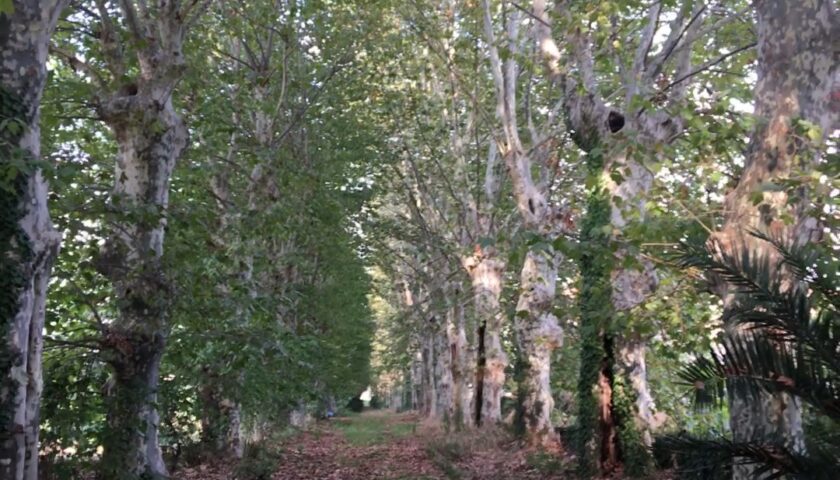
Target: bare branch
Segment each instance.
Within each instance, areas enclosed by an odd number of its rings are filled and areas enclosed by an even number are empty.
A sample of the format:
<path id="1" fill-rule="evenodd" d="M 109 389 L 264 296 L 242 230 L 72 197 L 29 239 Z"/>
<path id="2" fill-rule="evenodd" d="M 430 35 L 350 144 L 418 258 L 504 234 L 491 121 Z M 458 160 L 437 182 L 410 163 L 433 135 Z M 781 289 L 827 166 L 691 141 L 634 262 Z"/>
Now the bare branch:
<path id="1" fill-rule="evenodd" d="M 664 92 L 686 80 L 694 76 L 707 70 L 731 57 L 756 46 L 757 42 L 752 42 L 752 43 L 742 46 L 715 59 L 705 63 L 696 69 L 671 82 L 659 91 Z"/>
<path id="2" fill-rule="evenodd" d="M 626 90 L 625 95 L 628 105 L 631 98 L 639 93 L 639 88 L 638 83 L 642 77 L 648 55 L 652 45 L 655 32 L 658 24 L 662 6 L 661 2 L 656 1 L 652 4 L 648 13 L 647 23 L 642 32 L 638 47 L 635 53 L 632 66 L 629 72 L 629 78 L 625 79 L 625 84 Z"/>
<path id="3" fill-rule="evenodd" d="M 146 33 L 138 17 L 138 15 L 132 0 L 120 0 L 119 4 L 123 12 L 123 14 L 130 31 L 136 40 L 146 40 Z"/>
<path id="4" fill-rule="evenodd" d="M 97 10 L 98 8 L 101 29 L 100 34 L 100 38 L 103 48 L 103 52 L 107 60 L 108 69 L 112 74 L 114 78 L 122 78 L 126 70 L 122 53 L 122 47 L 119 41 L 120 37 L 115 28 L 114 23 L 107 9 L 106 0 L 96 0 Z"/>
<path id="5" fill-rule="evenodd" d="M 99 86 L 103 87 L 107 85 L 107 83 L 102 77 L 98 71 L 89 64 L 79 59 L 73 54 L 51 44 L 49 48 L 49 52 L 63 59 L 74 71 L 80 70 L 88 74 Z"/>

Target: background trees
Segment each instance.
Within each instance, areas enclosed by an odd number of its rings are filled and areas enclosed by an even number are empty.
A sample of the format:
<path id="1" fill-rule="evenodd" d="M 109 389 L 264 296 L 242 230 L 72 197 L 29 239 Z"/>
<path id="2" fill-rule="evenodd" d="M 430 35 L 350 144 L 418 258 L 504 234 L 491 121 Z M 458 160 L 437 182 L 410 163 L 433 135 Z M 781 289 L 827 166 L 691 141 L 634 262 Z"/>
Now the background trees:
<path id="1" fill-rule="evenodd" d="M 2 68 L 3 201 L 12 216 L 4 229 L 4 279 L 9 279 L 3 401 L 20 407 L 6 423 L 3 451 L 16 475 L 35 475 L 40 308 L 50 264 L 55 263 L 45 321 L 42 455 L 52 475 L 95 466 L 104 479 L 167 473 L 192 452 L 235 458 L 288 423 L 342 407 L 368 387 L 392 407 L 412 408 L 452 431 L 513 423 L 532 445 L 576 444 L 579 473 L 645 475 L 654 465 L 648 449 L 661 432 L 684 428 L 695 435 L 730 435 L 736 442 L 768 426 L 749 412 L 758 404 L 732 389 L 730 409 L 694 413 L 673 366 L 721 344 L 738 295 L 720 281 L 711 287 L 673 260 L 676 245 L 711 240 L 714 255 L 763 254 L 777 264 L 782 258 L 750 230 L 809 239 L 833 261 L 837 227 L 836 64 L 828 40 L 837 28 L 830 1 L 809 12 L 804 2 L 638 1 L 451 1 L 369 2 L 299 1 L 165 2 L 84 0 L 44 6 L 37 40 L 20 43 L 17 16 L 35 15 L 36 2 L 16 2 L 0 16 L 4 58 L 35 60 L 28 77 L 7 61 Z M 59 256 L 46 212 L 46 176 L 51 181 L 51 212 L 63 246 Z M 808 433 L 797 428 L 781 431 L 797 446 Z M 795 45 L 775 42 L 774 31 L 789 31 Z M 783 266 L 778 281 L 799 285 Z M 40 85 L 46 80 L 39 122 Z"/>

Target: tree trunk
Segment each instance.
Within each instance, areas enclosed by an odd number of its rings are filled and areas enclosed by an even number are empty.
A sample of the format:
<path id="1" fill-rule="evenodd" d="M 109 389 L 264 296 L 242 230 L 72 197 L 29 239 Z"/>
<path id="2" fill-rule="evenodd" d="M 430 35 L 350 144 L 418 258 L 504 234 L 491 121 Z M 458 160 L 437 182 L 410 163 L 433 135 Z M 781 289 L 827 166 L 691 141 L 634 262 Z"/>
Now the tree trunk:
<path id="1" fill-rule="evenodd" d="M 646 473 L 650 459 L 647 451 L 652 445 L 652 416 L 653 400 L 648 386 L 645 361 L 646 340 L 631 329 L 616 335 L 614 357 L 616 366 L 613 394 L 621 397 L 612 401 L 622 424 L 620 441 L 625 459 L 625 468 L 631 475 L 640 476 Z M 636 217 L 640 223 L 644 221 L 645 202 L 654 180 L 652 172 L 628 157 L 622 149 L 613 156 L 612 164 L 606 170 L 618 169 L 624 179 L 617 185 L 609 175 L 604 178 L 610 197 L 610 223 L 615 231 L 622 231 L 628 222 L 627 217 Z M 616 311 L 628 311 L 639 305 L 655 292 L 659 282 L 657 274 L 652 262 L 636 256 L 636 265 L 616 267 L 611 273 L 612 302 Z M 615 265 L 623 265 L 628 253 L 626 248 L 620 246 L 615 254 Z M 657 138 L 670 138 L 674 132 L 669 130 L 652 135 L 642 135 L 641 138 L 652 142 Z M 630 121 L 630 125 L 638 130 L 643 130 Z M 620 205 L 616 203 L 615 198 L 621 199 Z M 652 145 L 648 151 L 655 151 Z"/>
<path id="2" fill-rule="evenodd" d="M 446 428 L 450 426 L 454 416 L 453 389 L 453 368 L 454 362 L 451 353 L 448 333 L 445 325 L 439 325 L 434 337 L 434 374 L 435 390 L 436 412 L 437 416 L 441 418 Z"/>
<path id="3" fill-rule="evenodd" d="M 646 342 L 642 340 L 640 336 L 635 334 L 629 334 L 620 339 L 616 339 L 616 362 L 624 379 L 629 382 L 628 386 L 632 392 L 633 407 L 631 413 L 636 429 L 641 437 L 642 443 L 646 448 L 652 446 L 652 436 L 654 404 L 653 398 L 648 385 L 645 357 L 646 351 Z"/>
<path id="4" fill-rule="evenodd" d="M 531 444 L 542 444 L 554 438 L 551 419 L 554 402 L 551 392 L 550 380 L 551 354 L 562 342 L 562 333 L 556 317 L 552 312 L 553 301 L 555 296 L 557 272 L 555 254 L 550 245 L 541 249 L 533 248 L 529 249 L 522 269 L 520 285 L 521 293 L 517 306 L 514 324 L 525 361 L 525 374 L 521 390 L 524 396 L 521 400 L 527 436 Z"/>
<path id="5" fill-rule="evenodd" d="M 101 475 L 107 479 L 137 478 L 144 474 L 166 475 L 157 437 L 158 423 L 156 404 L 159 364 L 165 345 L 170 290 L 161 263 L 171 173 L 187 142 L 186 128 L 173 108 L 169 91 L 141 85 L 135 95 L 115 96 L 100 109 L 100 114 L 114 132 L 118 145 L 113 203 L 121 212 L 114 221 L 115 227 L 99 259 L 99 268 L 113 283 L 120 315 L 108 329 L 105 344 L 109 349 L 106 358 L 114 369 L 113 388 L 109 396 L 107 424 Z"/>
<path id="6" fill-rule="evenodd" d="M 414 354 L 410 369 L 410 408 L 424 414 L 425 405 L 423 403 L 423 359 L 422 348 Z"/>
<path id="7" fill-rule="evenodd" d="M 199 394 L 202 409 L 201 426 L 201 441 L 209 452 L 215 453 L 234 458 L 241 458 L 243 453 L 241 413 L 241 407 L 238 402 L 230 400 L 221 386 L 209 381 L 202 388 Z"/>
<path id="8" fill-rule="evenodd" d="M 423 410 L 421 411 L 424 416 L 431 418 L 437 417 L 437 398 L 435 376 L 435 372 L 434 337 L 432 333 L 427 331 L 423 337 L 422 358 L 423 358 L 422 369 L 422 400 Z"/>
<path id="9" fill-rule="evenodd" d="M 503 315 L 500 302 L 504 262 L 497 259 L 491 248 L 482 251 L 478 246 L 475 255 L 464 260 L 464 265 L 472 281 L 475 310 L 479 325 L 479 364 L 482 365 L 477 373 L 477 381 L 475 402 L 476 414 L 476 426 L 501 422 L 501 401 L 505 379 L 505 370 L 508 360 L 501 342 L 501 331 Z"/>
<path id="10" fill-rule="evenodd" d="M 514 322 L 523 349 L 522 354 L 526 362 L 523 406 L 527 432 L 532 441 L 544 442 L 553 431 L 550 420 L 553 403 L 550 388 L 551 353 L 561 342 L 562 332 L 552 311 L 557 273 L 555 253 L 551 244 L 566 230 L 568 214 L 563 208 L 550 202 L 547 182 L 535 182 L 532 158 L 548 157 L 547 152 L 552 148 L 551 133 L 544 134 L 542 139 L 531 126 L 533 147 L 526 150 L 520 138 L 517 114 L 518 108 L 516 99 L 519 70 L 517 59 L 520 53 L 519 27 L 520 9 L 515 9 L 506 13 L 505 40 L 509 52 L 503 63 L 493 29 L 490 2 L 485 0 L 483 4 L 485 37 L 489 47 L 490 64 L 496 95 L 496 115 L 500 122 L 504 134 L 505 144 L 501 149 L 511 181 L 516 204 L 525 230 L 541 238 L 543 246 L 531 247 L 523 269 L 520 296 Z M 547 164 L 538 161 L 539 168 L 545 173 Z M 550 132 L 555 127 L 549 124 L 545 131 Z"/>
<path id="11" fill-rule="evenodd" d="M 465 313 L 461 296 L 461 284 L 458 283 L 454 293 L 450 310 L 451 317 L 448 322 L 447 329 L 449 340 L 450 355 L 452 359 L 453 404 L 453 423 L 456 430 L 472 424 L 474 416 L 470 414 L 472 410 L 472 390 L 469 385 L 472 383 L 475 364 L 473 356 L 470 351 L 467 334 Z"/>
<path id="12" fill-rule="evenodd" d="M 787 177 L 796 169 L 808 170 L 819 154 L 810 151 L 796 132 L 799 118 L 821 127 L 823 138 L 839 126 L 837 97 L 840 90 L 836 57 L 836 40 L 840 31 L 832 2 L 804 2 L 796 0 L 765 0 L 755 2 L 758 22 L 758 77 L 755 92 L 755 115 L 757 119 L 743 171 L 736 186 L 725 198 L 725 227 L 709 240 L 713 252 L 738 258 L 745 251 L 755 255 L 763 255 L 780 268 L 772 269 L 783 280 L 788 274 L 777 253 L 767 243 L 746 234 L 751 230 L 802 243 L 818 239 L 819 229 L 816 220 L 807 216 L 805 198 L 790 198 L 788 191 L 761 191 L 762 184 Z M 761 441 L 767 439 L 784 439 L 788 447 L 798 451 L 805 448 L 799 402 L 787 395 L 762 394 L 757 400 L 730 395 L 730 423 L 735 441 Z M 725 318 L 737 300 L 735 289 L 727 290 L 727 285 L 720 285 Z M 735 479 L 753 478 L 752 466 L 736 465 L 732 473 Z M 791 212 L 794 225 L 787 225 L 782 217 Z M 737 335 L 740 330 L 729 325 L 728 334 Z M 804 196 L 801 189 L 794 194 Z"/>
<path id="13" fill-rule="evenodd" d="M 46 63 L 49 40 L 65 1 L 26 1 L 12 1 L 13 12 L 0 14 L 0 121 L 5 125 L 0 132 L 0 166 L 13 159 L 22 159 L 26 167 L 0 189 L 0 207 L 3 217 L 0 223 L 0 291 L 0 334 L 2 338 L 0 349 L 0 471 L 0 478 L 14 480 L 37 480 L 38 474 L 40 396 L 42 388 L 41 356 L 47 286 L 52 265 L 57 255 L 61 237 L 53 228 L 47 207 L 47 184 L 35 162 L 40 161 L 39 107 L 46 76 Z"/>
<path id="14" fill-rule="evenodd" d="M 579 473 L 586 478 L 611 473 L 620 462 L 618 444 L 618 423 L 613 412 L 613 345 L 609 330 L 613 317 L 611 278 L 612 263 L 611 235 L 604 231 L 609 225 L 610 206 L 609 195 L 604 185 L 603 157 L 592 144 L 587 157 L 587 166 L 594 186 L 588 194 L 587 211 L 580 225 L 582 253 L 580 262 L 581 288 L 579 299 L 580 309 L 581 353 L 578 389 L 578 443 Z"/>

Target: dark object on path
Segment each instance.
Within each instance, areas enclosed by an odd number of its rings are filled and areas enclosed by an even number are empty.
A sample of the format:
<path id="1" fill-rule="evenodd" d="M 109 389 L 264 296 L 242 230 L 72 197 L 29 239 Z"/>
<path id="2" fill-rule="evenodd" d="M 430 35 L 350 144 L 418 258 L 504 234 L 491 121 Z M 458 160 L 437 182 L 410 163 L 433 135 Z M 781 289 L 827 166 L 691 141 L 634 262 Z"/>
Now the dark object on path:
<path id="1" fill-rule="evenodd" d="M 354 412 L 362 412 L 364 408 L 364 404 L 359 395 L 351 399 L 347 404 L 347 408 Z"/>

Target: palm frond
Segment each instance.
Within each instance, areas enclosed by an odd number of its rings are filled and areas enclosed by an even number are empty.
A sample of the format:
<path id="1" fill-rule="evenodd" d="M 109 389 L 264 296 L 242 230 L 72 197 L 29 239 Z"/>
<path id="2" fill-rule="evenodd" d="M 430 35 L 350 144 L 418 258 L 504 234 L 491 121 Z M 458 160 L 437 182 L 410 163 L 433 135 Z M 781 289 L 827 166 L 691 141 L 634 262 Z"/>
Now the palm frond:
<path id="1" fill-rule="evenodd" d="M 780 237 L 774 237 L 758 231 L 754 230 L 749 232 L 753 237 L 766 241 L 771 244 L 781 256 L 783 264 L 787 266 L 797 279 L 808 284 L 809 288 L 822 295 L 829 304 L 836 310 L 840 310 L 840 277 L 836 274 L 840 270 L 840 266 L 836 260 L 824 255 L 813 245 L 796 245 Z"/>
<path id="2" fill-rule="evenodd" d="M 727 395 L 757 401 L 765 393 L 787 393 L 799 399 L 810 408 L 809 431 L 818 436 L 808 436 L 808 454 L 792 452 L 784 448 L 784 439 L 757 439 L 751 442 L 736 443 L 724 438 L 696 439 L 683 436 L 666 439 L 664 445 L 675 451 L 690 449 L 704 452 L 699 458 L 701 468 L 707 469 L 710 461 L 735 461 L 755 464 L 759 478 L 778 478 L 785 476 L 808 478 L 827 478 L 834 475 L 840 466 L 840 319 L 840 296 L 836 271 L 831 272 L 831 262 L 821 257 L 817 248 L 795 244 L 757 232 L 751 232 L 752 236 L 766 242 L 776 250 L 748 248 L 746 242 L 732 254 L 708 251 L 705 246 L 685 245 L 677 261 L 683 267 L 700 269 L 713 278 L 726 282 L 730 297 L 723 321 L 726 327 L 724 339 L 714 350 L 683 367 L 678 374 L 681 382 L 693 389 L 695 405 L 700 408 L 722 404 Z"/>
<path id="3" fill-rule="evenodd" d="M 699 438 L 686 435 L 668 435 L 657 438 L 657 447 L 670 452 L 677 457 L 677 469 L 681 474 L 698 477 L 697 473 L 706 472 L 701 478 L 724 478 L 719 466 L 744 465 L 756 466 L 754 473 L 756 478 L 775 479 L 786 477 L 808 479 L 834 479 L 836 472 L 832 459 L 800 454 L 779 443 L 735 442 L 724 437 L 708 438 Z"/>

